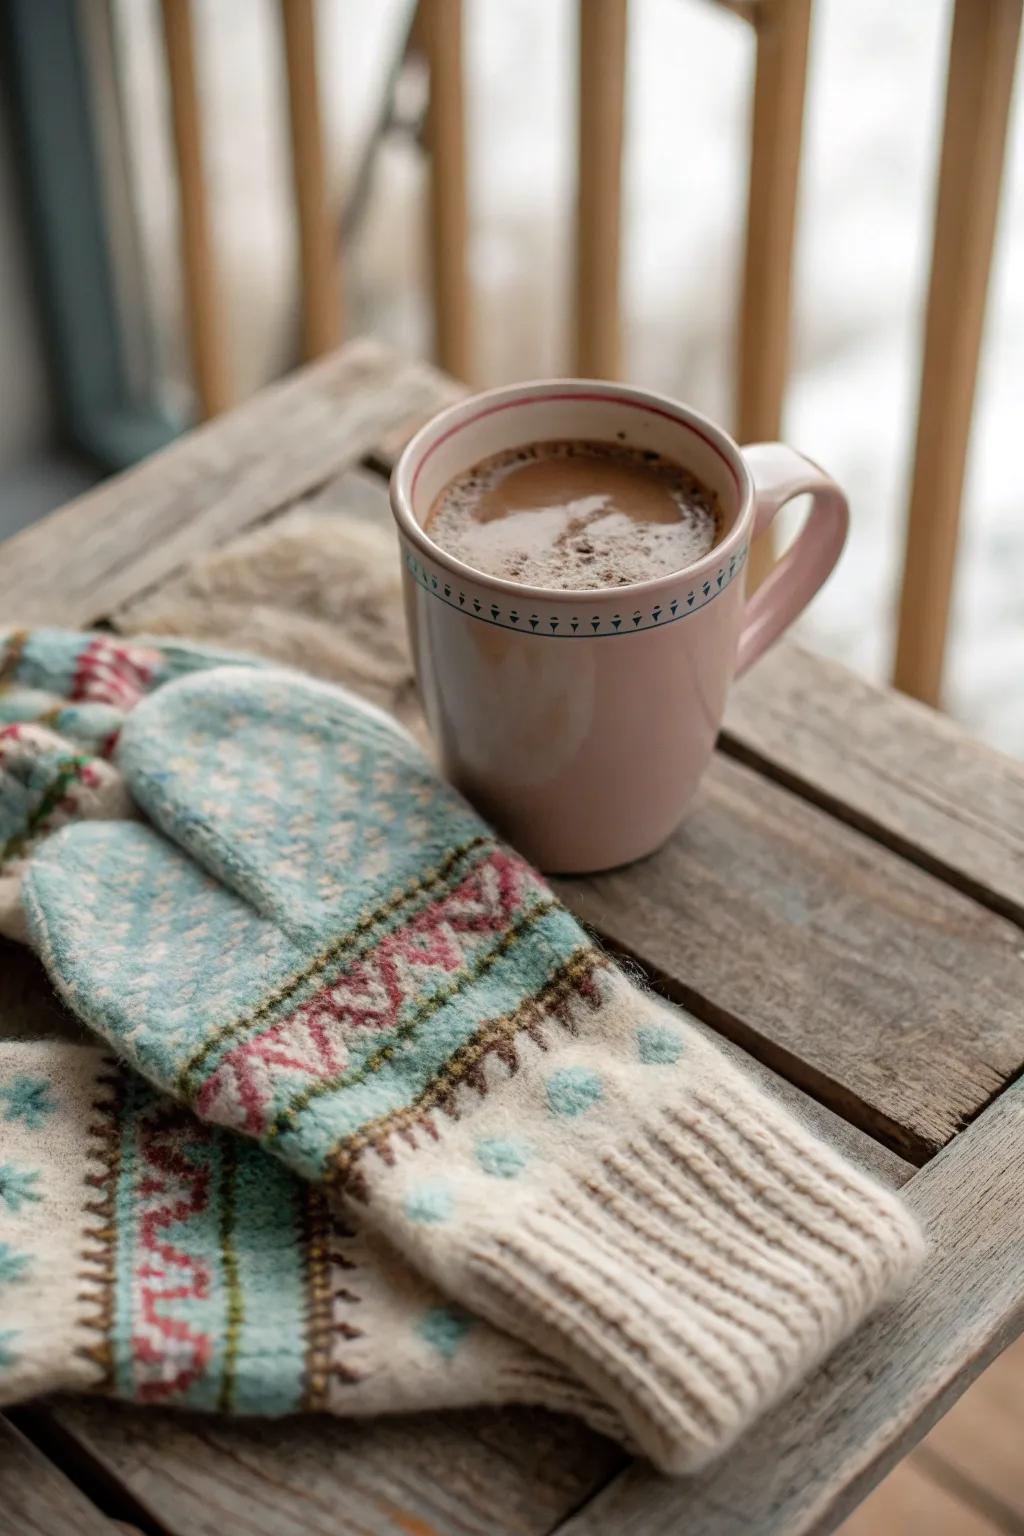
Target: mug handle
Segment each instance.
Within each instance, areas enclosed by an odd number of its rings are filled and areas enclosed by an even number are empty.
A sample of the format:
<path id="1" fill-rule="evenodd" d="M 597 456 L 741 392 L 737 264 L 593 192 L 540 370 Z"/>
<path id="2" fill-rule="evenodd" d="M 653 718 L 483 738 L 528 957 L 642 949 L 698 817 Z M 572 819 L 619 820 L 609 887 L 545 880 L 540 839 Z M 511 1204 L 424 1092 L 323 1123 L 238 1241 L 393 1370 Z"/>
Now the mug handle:
<path id="1" fill-rule="evenodd" d="M 833 570 L 846 540 L 849 519 L 847 498 L 836 483 L 815 464 L 784 444 L 765 443 L 747 446 L 740 450 L 754 480 L 755 510 L 750 542 L 768 528 L 782 506 L 800 494 L 810 494 L 813 502 L 801 533 L 746 604 L 738 651 L 736 677 L 746 671 L 802 611 Z"/>

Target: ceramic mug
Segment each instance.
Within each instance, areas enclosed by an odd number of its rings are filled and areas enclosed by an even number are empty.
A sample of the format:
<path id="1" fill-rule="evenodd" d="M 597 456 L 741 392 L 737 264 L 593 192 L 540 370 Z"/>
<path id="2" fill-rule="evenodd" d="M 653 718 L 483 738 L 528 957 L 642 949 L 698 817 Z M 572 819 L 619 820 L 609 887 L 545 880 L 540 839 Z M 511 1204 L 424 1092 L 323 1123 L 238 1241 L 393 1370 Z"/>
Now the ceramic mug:
<path id="1" fill-rule="evenodd" d="M 849 508 L 840 488 L 814 464 L 780 443 L 743 448 L 699 413 L 655 393 L 611 383 L 560 379 L 501 388 L 468 399 L 440 413 L 409 442 L 393 472 L 390 498 L 400 537 L 407 619 L 420 694 L 445 774 L 528 859 L 549 873 L 597 871 L 631 861 L 658 848 L 683 818 L 711 756 L 732 678 L 745 671 L 801 611 L 834 567 L 846 537 Z M 629 585 L 573 592 L 521 584 L 476 572 L 433 541 L 422 527 L 435 497 L 449 481 L 491 454 L 555 438 L 601 440 L 659 452 L 687 468 L 717 493 L 723 513 L 723 535 L 707 555 L 685 568 Z M 751 540 L 767 528 L 784 502 L 804 493 L 812 497 L 806 525 L 755 595 L 745 599 L 745 567 Z"/>

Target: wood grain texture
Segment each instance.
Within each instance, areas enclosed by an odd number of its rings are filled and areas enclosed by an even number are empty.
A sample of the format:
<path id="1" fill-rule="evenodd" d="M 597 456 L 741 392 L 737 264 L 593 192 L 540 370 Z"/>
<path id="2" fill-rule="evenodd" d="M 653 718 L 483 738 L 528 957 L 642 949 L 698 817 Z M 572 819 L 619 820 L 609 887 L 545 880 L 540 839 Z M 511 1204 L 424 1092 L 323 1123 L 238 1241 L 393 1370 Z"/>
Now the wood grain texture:
<path id="1" fill-rule="evenodd" d="M 178 188 L 180 240 L 189 340 L 195 387 L 202 418 L 211 418 L 229 406 L 232 395 L 223 308 L 220 296 L 204 159 L 192 7 L 192 0 L 160 0 Z"/>
<path id="2" fill-rule="evenodd" d="M 957 0 L 950 42 L 946 104 L 924 342 L 914 466 L 907 525 L 898 635 L 893 675 L 896 686 L 933 705 L 940 699 L 949 610 L 959 533 L 960 508 L 970 432 L 1022 11 L 1022 0 Z"/>
<path id="3" fill-rule="evenodd" d="M 784 643 L 759 661 L 753 674 L 737 683 L 729 701 L 721 745 L 728 751 L 811 799 L 992 908 L 1024 924 L 1024 765 L 976 742 L 948 718 L 897 693 L 874 686 L 835 663 Z"/>
<path id="4" fill-rule="evenodd" d="M 103 618 L 184 566 L 191 557 L 279 510 L 365 456 L 388 452 L 396 437 L 407 438 L 436 408 L 440 378 L 432 369 L 399 361 L 387 349 L 366 341 L 355 343 L 275 384 L 232 412 L 203 427 L 5 542 L 0 567 L 0 610 L 6 622 L 87 625 Z"/>
<path id="5" fill-rule="evenodd" d="M 639 960 L 673 996 L 809 1093 L 917 1163 L 932 1155 L 995 1095 L 1024 1062 L 1024 1010 L 1020 1007 L 1024 953 L 1019 929 L 752 770 L 720 756 L 712 763 L 690 817 L 661 851 L 645 861 L 605 875 L 552 882 L 567 904 L 609 942 Z"/>
<path id="6" fill-rule="evenodd" d="M 575 368 L 578 376 L 611 379 L 621 376 L 621 309 L 620 288 L 621 204 L 627 29 L 627 0 L 578 0 L 578 62 L 577 195 L 575 241 Z"/>
<path id="7" fill-rule="evenodd" d="M 371 1536 L 542 1536 L 625 1463 L 624 1454 L 574 1421 L 526 1411 L 444 1415 L 361 1423 L 308 1418 L 261 1424 L 126 1410 L 106 1403 L 66 1403 L 52 1410 L 59 1427 L 72 1434 L 102 1472 L 114 1477 L 174 1536 Z"/>
<path id="8" fill-rule="evenodd" d="M 70 1536 L 119 1536 L 119 1527 L 102 1515 L 74 1484 L 6 1419 L 0 1417 L 0 1536 Z"/>
<path id="9" fill-rule="evenodd" d="M 744 265 L 738 337 L 738 372 L 736 396 L 736 436 L 741 443 L 776 440 L 780 434 L 789 363 L 792 299 L 792 274 L 807 65 L 812 0 L 760 0 L 753 17 L 757 38 Z M 767 532 L 752 546 L 748 584 L 753 591 L 773 564 L 773 538 Z"/>
<path id="10" fill-rule="evenodd" d="M 695 1479 L 671 1481 L 635 1464 L 577 1515 L 556 1529 L 560 1536 L 760 1536 L 827 1536 L 1024 1326 L 1024 1085 L 1015 1085 L 911 1181 L 903 1192 L 931 1238 L 930 1256 L 903 1300 L 874 1317 L 779 1409 L 752 1429 L 733 1453 Z"/>
<path id="11" fill-rule="evenodd" d="M 321 355 L 339 344 L 341 332 L 341 313 L 338 265 L 326 172 L 317 60 L 315 0 L 279 0 L 286 73 L 292 177 L 297 227 L 301 292 L 302 357 L 308 360 Z"/>

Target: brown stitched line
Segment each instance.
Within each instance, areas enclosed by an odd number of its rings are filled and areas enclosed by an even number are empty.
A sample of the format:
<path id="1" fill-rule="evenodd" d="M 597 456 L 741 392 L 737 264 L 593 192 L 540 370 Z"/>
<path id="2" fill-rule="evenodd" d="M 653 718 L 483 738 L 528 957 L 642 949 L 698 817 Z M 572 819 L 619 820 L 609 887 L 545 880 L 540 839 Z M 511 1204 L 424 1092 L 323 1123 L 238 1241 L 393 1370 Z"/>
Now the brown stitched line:
<path id="1" fill-rule="evenodd" d="M 662 1433 L 676 1433 L 670 1417 L 646 1389 L 640 1399 L 635 1374 L 628 1363 L 640 1361 L 665 1395 L 683 1399 L 693 1419 L 713 1434 L 721 1434 L 723 1425 L 681 1379 L 670 1378 L 639 1346 L 619 1322 L 594 1305 L 591 1297 L 572 1283 L 568 1276 L 552 1268 L 542 1268 L 531 1253 L 520 1246 L 499 1236 L 492 1245 L 492 1251 L 481 1250 L 472 1256 L 473 1269 L 483 1282 L 504 1297 L 520 1314 L 526 1294 L 540 1310 L 549 1305 L 552 1290 L 561 1301 L 566 1333 L 572 1344 L 598 1368 L 605 1378 L 634 1400 Z M 627 1360 L 623 1361 L 613 1358 L 603 1341 L 610 1334 Z M 595 1325 L 587 1326 L 588 1311 L 596 1317 Z"/>
<path id="2" fill-rule="evenodd" d="M 659 1280 L 671 1282 L 671 1274 L 688 1271 L 705 1283 L 705 1292 L 697 1300 L 697 1304 L 731 1327 L 749 1336 L 756 1332 L 756 1322 L 723 1304 L 716 1292 L 750 1310 L 772 1318 L 782 1326 L 787 1335 L 799 1345 L 803 1341 L 784 1311 L 760 1299 L 752 1298 L 684 1246 L 674 1245 L 652 1225 L 644 1225 L 642 1220 L 629 1212 L 629 1197 L 612 1185 L 604 1189 L 591 1177 L 583 1181 L 583 1187 L 608 1213 L 634 1236 L 638 1244 L 661 1255 L 658 1267 L 651 1263 L 651 1271 Z M 787 1369 L 787 1361 L 780 1347 L 762 1334 L 758 1340 L 771 1355 L 780 1371 Z M 577 1225 L 571 1228 L 586 1239 L 586 1211 L 568 1205 Z"/>
<path id="3" fill-rule="evenodd" d="M 22 659 L 29 636 L 28 630 L 18 630 L 11 633 L 5 645 L 5 654 L 0 662 L 0 688 L 7 687 L 14 678 Z"/>
<path id="4" fill-rule="evenodd" d="M 604 1251 L 605 1268 L 596 1261 L 602 1251 L 593 1240 L 593 1230 L 581 1233 L 560 1220 L 555 1228 L 540 1235 L 553 1278 L 562 1276 L 563 1267 L 549 1261 L 560 1257 L 568 1270 L 594 1282 L 596 1289 L 577 1290 L 582 1302 L 604 1318 L 651 1366 L 654 1371 L 664 1376 L 668 1368 L 653 1361 L 643 1343 L 630 1332 L 627 1323 L 617 1321 L 609 1311 L 604 1299 L 607 1294 L 616 1302 L 621 1299 L 620 1256 Z M 726 1346 L 725 1353 L 738 1354 L 742 1346 L 723 1338 L 720 1328 L 702 1329 L 697 1325 L 691 1335 L 681 1331 L 678 1324 L 692 1321 L 688 1311 L 679 1318 L 679 1303 L 685 1299 L 700 1306 L 700 1298 L 669 1281 L 659 1287 L 663 1312 L 659 1318 L 653 1310 L 643 1313 L 644 1322 L 655 1322 L 657 1338 L 686 1352 L 739 1413 L 743 1412 L 743 1383 L 738 1376 L 719 1364 L 712 1353 L 716 1344 Z M 567 1242 L 567 1234 L 583 1241 L 583 1251 L 579 1251 Z M 650 1273 L 644 1272 L 643 1279 L 650 1282 Z M 747 1329 L 748 1340 L 756 1334 Z M 758 1388 L 766 1385 L 758 1378 Z"/>
<path id="5" fill-rule="evenodd" d="M 295 1096 L 277 1116 L 266 1134 L 265 1142 L 273 1141 L 293 1124 L 296 1117 L 316 1099 L 339 1088 L 356 1086 L 377 1072 L 418 1027 L 484 975 L 517 943 L 524 933 L 558 904 L 552 899 L 540 902 L 523 914 L 491 950 L 480 956 L 472 966 L 466 968 L 454 983 L 429 997 L 394 1034 L 388 1044 L 369 1057 L 359 1071 L 319 1080 Z"/>
<path id="6" fill-rule="evenodd" d="M 698 1088 L 695 1094 L 696 1101 L 716 1115 L 750 1150 L 764 1164 L 797 1193 L 804 1193 L 816 1204 L 831 1212 L 844 1224 L 854 1225 L 868 1237 L 874 1238 L 877 1229 L 868 1215 L 862 1221 L 859 1209 L 853 1215 L 839 1202 L 833 1190 L 841 1191 L 860 1206 L 870 1199 L 873 1207 L 872 1216 L 888 1215 L 886 1201 L 878 1199 L 878 1193 L 868 1180 L 858 1185 L 841 1166 L 823 1168 L 818 1175 L 829 1191 L 828 1197 L 822 1196 L 816 1189 L 785 1169 L 778 1154 L 773 1154 L 754 1133 L 764 1128 L 755 1124 L 754 1130 L 749 1129 L 750 1118 L 732 1104 L 720 1108 L 716 1097 L 709 1097 L 705 1090 Z M 770 1125 L 771 1134 L 788 1152 L 799 1168 L 806 1157 L 806 1152 L 793 1137 L 783 1122 L 779 1118 Z"/>
<path id="7" fill-rule="evenodd" d="M 766 1189 L 754 1182 L 741 1166 L 727 1161 L 723 1151 L 711 1137 L 707 1128 L 690 1124 L 677 1113 L 670 1111 L 667 1118 L 702 1142 L 709 1159 L 721 1175 L 734 1178 L 743 1185 L 759 1208 L 768 1203 L 769 1210 L 778 1221 L 848 1262 L 852 1262 L 870 1282 L 871 1276 L 855 1246 L 847 1247 L 822 1233 L 820 1227 L 800 1218 L 798 1214 L 781 1207 L 777 1201 L 765 1202 Z M 834 1216 L 840 1215 L 833 1203 L 821 1197 L 809 1187 L 793 1180 L 776 1164 L 771 1162 L 762 1150 L 758 1149 L 760 1161 L 789 1193 L 806 1196 L 812 1204 Z M 703 1099 L 697 1091 L 694 1099 L 742 1142 L 751 1144 L 713 1102 Z M 869 1237 L 874 1235 L 869 1227 L 861 1227 L 862 1234 Z M 859 1226 L 854 1222 L 844 1222 L 848 1226 Z"/>
<path id="8" fill-rule="evenodd" d="M 411 882 L 385 903 L 360 918 L 352 929 L 314 956 L 307 966 L 284 982 L 263 1000 L 257 1008 L 215 1030 L 179 1072 L 176 1093 L 190 1103 L 195 1091 L 191 1079 L 218 1045 L 255 1025 L 315 974 L 357 944 L 359 939 L 421 893 L 432 889 L 446 880 L 458 863 L 485 844 L 487 840 L 480 836 L 457 848 L 435 869 Z"/>
<path id="9" fill-rule="evenodd" d="M 693 1198 L 683 1196 L 678 1186 L 673 1191 L 673 1199 L 684 1204 L 684 1210 L 700 1209 L 701 1193 L 712 1207 L 724 1207 L 730 1220 L 740 1228 L 740 1234 L 731 1239 L 732 1243 L 746 1246 L 745 1266 L 749 1270 L 791 1296 L 812 1312 L 822 1333 L 828 1333 L 833 1327 L 831 1312 L 823 1309 L 818 1298 L 822 1293 L 821 1286 L 805 1278 L 808 1270 L 818 1280 L 827 1278 L 824 1270 L 805 1256 L 796 1256 L 792 1261 L 800 1267 L 798 1272 L 774 1271 L 750 1243 L 747 1233 L 752 1231 L 757 1245 L 771 1252 L 773 1246 L 771 1238 L 738 1208 L 735 1199 L 718 1189 L 694 1160 L 693 1149 L 686 1150 L 678 1138 L 674 1146 L 664 1133 L 650 1129 L 643 1145 L 633 1143 L 630 1150 L 634 1158 L 657 1184 L 664 1178 L 664 1169 L 658 1166 L 658 1160 L 667 1161 L 674 1170 L 684 1160 L 689 1178 L 695 1188 Z M 716 1239 L 713 1245 L 731 1265 L 738 1261 Z M 662 1192 L 658 1207 L 666 1212 L 666 1219 L 676 1219 Z M 697 1152 L 704 1150 L 698 1140 Z"/>
<path id="10" fill-rule="evenodd" d="M 116 1196 L 122 1158 L 121 1123 L 125 1097 L 123 1072 L 113 1060 L 105 1059 L 105 1071 L 96 1078 L 96 1086 L 110 1089 L 108 1096 L 95 1099 L 92 1107 L 101 1118 L 89 1127 L 86 1161 L 100 1164 L 98 1169 L 85 1175 L 84 1184 L 99 1191 L 97 1197 L 86 1202 L 83 1210 L 99 1222 L 83 1225 L 83 1245 L 79 1252 L 79 1262 L 90 1267 L 77 1271 L 84 1288 L 77 1293 L 76 1300 L 96 1310 L 94 1316 L 81 1318 L 79 1325 L 101 1334 L 96 1344 L 77 1346 L 76 1353 L 98 1365 L 104 1374 L 96 1390 L 106 1393 L 113 1391 L 114 1364 L 112 1338 L 115 1310 L 117 1241 Z"/>
<path id="11" fill-rule="evenodd" d="M 473 1079 L 486 1055 L 499 1053 L 513 1066 L 503 1050 L 521 1031 L 535 1031 L 542 1015 L 557 1017 L 555 1010 L 598 970 L 610 967 L 606 958 L 588 946 L 575 952 L 534 996 L 523 1001 L 513 1011 L 483 1024 L 472 1039 L 462 1045 L 410 1105 L 385 1113 L 346 1139 L 329 1159 L 324 1183 L 329 1187 L 344 1187 L 361 1155 L 370 1148 L 381 1152 L 392 1135 L 418 1126 L 430 1110 L 439 1106 L 447 1110 L 459 1085 Z M 474 1085 L 485 1092 L 482 1081 Z"/>
<path id="12" fill-rule="evenodd" d="M 718 1148 L 703 1127 L 688 1124 L 667 1110 L 666 1121 L 692 1137 L 718 1176 L 726 1179 L 726 1189 L 720 1189 L 691 1162 L 690 1175 L 707 1189 L 711 1199 L 726 1206 L 735 1220 L 755 1233 L 759 1240 L 771 1246 L 777 1246 L 777 1238 L 773 1236 L 770 1221 L 767 1230 L 763 1219 L 764 1192 L 741 1168 L 725 1163 Z M 837 1255 L 845 1262 L 851 1258 L 850 1252 L 820 1235 L 815 1229 L 804 1225 L 772 1205 L 768 1207 L 770 1217 L 786 1228 L 799 1234 L 811 1251 L 792 1255 L 802 1267 L 818 1277 L 832 1293 L 835 1279 L 827 1266 L 827 1253 Z M 672 1161 L 676 1158 L 671 1144 L 658 1134 L 652 1134 L 650 1142 Z M 814 1252 L 815 1245 L 826 1250 L 826 1257 L 819 1257 Z M 743 1211 L 741 1196 L 752 1209 Z M 809 1287 L 808 1298 L 813 1305 L 813 1287 Z M 735 1186 L 739 1186 L 741 1195 L 737 1195 Z"/>
<path id="13" fill-rule="evenodd" d="M 719 1255 L 725 1267 L 731 1270 L 739 1265 L 754 1274 L 761 1282 L 794 1298 L 798 1303 L 808 1305 L 821 1327 L 827 1326 L 827 1319 L 808 1299 L 809 1285 L 800 1286 L 789 1272 L 777 1264 L 773 1266 L 738 1236 L 723 1239 L 711 1224 L 699 1201 L 676 1186 L 670 1194 L 678 1209 L 674 1209 L 660 1185 L 662 1177 L 660 1171 L 651 1167 L 635 1143 L 628 1148 L 630 1158 L 637 1163 L 654 1186 L 648 1192 L 638 1183 L 624 1156 L 616 1152 L 602 1161 L 605 1173 L 613 1189 L 617 1187 L 627 1193 L 634 1190 L 633 1199 L 645 1202 L 656 1217 L 660 1217 L 667 1232 L 673 1231 L 676 1223 L 695 1215 L 699 1223 L 697 1234 L 704 1247 Z M 756 1304 L 790 1328 L 788 1313 L 782 1308 L 775 1308 L 762 1298 Z M 688 1172 L 706 1193 L 710 1189 L 688 1165 Z M 692 1263 L 683 1244 L 676 1254 L 674 1248 L 667 1251 Z M 675 1157 L 672 1166 L 678 1166 L 682 1158 Z M 724 1290 L 736 1289 L 722 1282 Z M 741 1219 L 733 1212 L 733 1222 Z"/>
<path id="14" fill-rule="evenodd" d="M 326 1202 L 317 1188 L 308 1185 L 302 1216 L 307 1257 L 307 1342 L 303 1410 L 319 1411 L 327 1407 L 332 1339 L 332 1292 L 330 1270 L 330 1220 Z"/>

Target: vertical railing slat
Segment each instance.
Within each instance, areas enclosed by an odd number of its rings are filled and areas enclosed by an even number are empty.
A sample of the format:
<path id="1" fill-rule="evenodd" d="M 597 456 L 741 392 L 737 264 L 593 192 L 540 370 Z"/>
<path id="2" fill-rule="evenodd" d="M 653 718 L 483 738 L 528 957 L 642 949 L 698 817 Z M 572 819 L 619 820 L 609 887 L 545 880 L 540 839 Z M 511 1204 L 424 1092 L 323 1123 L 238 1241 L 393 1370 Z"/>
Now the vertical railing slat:
<path id="1" fill-rule="evenodd" d="M 753 13 L 757 34 L 756 74 L 753 104 L 745 255 L 738 344 L 738 376 L 736 396 L 736 429 L 739 442 L 774 440 L 780 433 L 789 362 L 793 257 L 812 0 L 761 0 Z M 747 583 L 754 587 L 772 566 L 772 544 L 764 535 L 752 549 Z"/>
<path id="2" fill-rule="evenodd" d="M 430 185 L 429 237 L 436 354 L 441 367 L 460 379 L 471 380 L 473 373 L 471 309 L 467 265 L 468 220 L 462 0 L 421 0 L 415 33 L 428 61 L 430 82 L 427 127 Z"/>
<path id="3" fill-rule="evenodd" d="M 336 249 L 327 186 L 317 67 L 315 0 L 279 0 L 286 69 L 292 174 L 297 223 L 301 287 L 302 357 L 310 359 L 338 345 L 341 335 L 341 311 Z"/>
<path id="4" fill-rule="evenodd" d="M 579 45 L 578 56 L 578 167 L 575 257 L 575 368 L 582 377 L 616 378 L 621 368 L 620 262 L 621 258 L 621 197 L 627 26 L 627 0 L 578 0 Z"/>
<path id="5" fill-rule="evenodd" d="M 914 465 L 907 524 L 894 677 L 895 686 L 933 705 L 940 700 L 963 486 L 991 260 L 996 227 L 1007 126 L 1022 8 L 1021 0 L 956 0 L 950 43 L 945 114 L 926 316 Z"/>
<path id="6" fill-rule="evenodd" d="M 220 302 L 209 215 L 196 76 L 194 34 L 191 0 L 160 0 L 168 77 L 178 186 L 180 234 L 189 340 L 196 393 L 203 418 L 215 416 L 232 402 L 223 310 Z"/>

